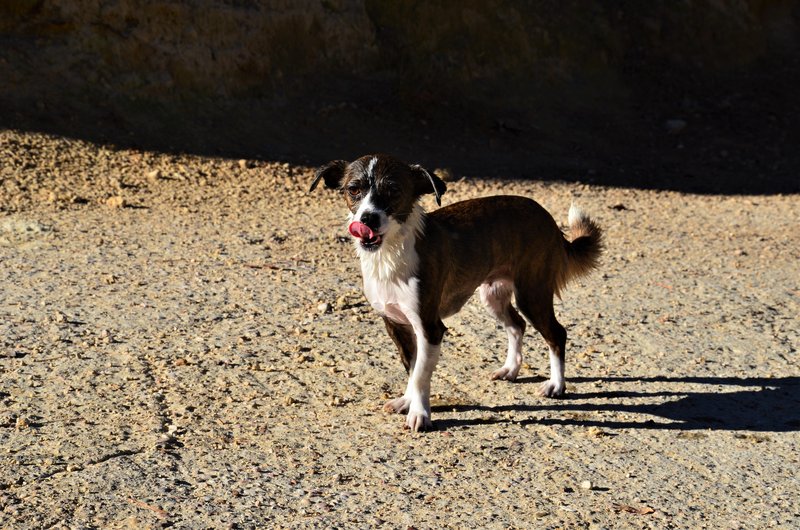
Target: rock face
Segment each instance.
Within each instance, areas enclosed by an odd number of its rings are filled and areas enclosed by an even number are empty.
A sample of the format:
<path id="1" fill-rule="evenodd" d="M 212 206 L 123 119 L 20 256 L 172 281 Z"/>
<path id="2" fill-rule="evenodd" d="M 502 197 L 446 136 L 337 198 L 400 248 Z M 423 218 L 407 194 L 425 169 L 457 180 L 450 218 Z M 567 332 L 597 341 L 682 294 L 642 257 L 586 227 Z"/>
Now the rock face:
<path id="1" fill-rule="evenodd" d="M 191 1 L 125 1 L 84 0 L 78 1 L 12 1 L 0 24 L 2 32 L 14 37 L 18 46 L 31 45 L 29 52 L 60 76 L 86 79 L 126 93 L 148 96 L 187 92 L 196 94 L 227 95 L 250 91 L 270 92 L 285 76 L 305 76 L 324 64 L 324 69 L 363 68 L 377 57 L 373 28 L 361 2 L 321 2 L 312 0 L 255 2 L 249 1 L 213 2 Z"/>
<path id="2" fill-rule="evenodd" d="M 228 0 L 221 2 L 194 0 L 160 1 L 114 0 L 13 0 L 0 4 L 0 32 L 5 42 L 0 72 L 22 83 L 32 78 L 47 78 L 78 88 L 84 85 L 101 86 L 119 93 L 148 97 L 186 95 L 217 96 L 271 94 L 301 81 L 322 86 L 342 77 L 386 76 L 400 78 L 410 87 L 457 91 L 476 98 L 525 91 L 533 85 L 569 85 L 587 82 L 611 85 L 621 70 L 642 63 L 716 70 L 745 65 L 771 52 L 790 50 L 797 46 L 798 6 L 793 0 L 697 0 L 678 3 L 663 1 L 621 4 L 587 3 L 577 0 L 517 4 L 497 0 L 456 2 L 352 0 Z"/>

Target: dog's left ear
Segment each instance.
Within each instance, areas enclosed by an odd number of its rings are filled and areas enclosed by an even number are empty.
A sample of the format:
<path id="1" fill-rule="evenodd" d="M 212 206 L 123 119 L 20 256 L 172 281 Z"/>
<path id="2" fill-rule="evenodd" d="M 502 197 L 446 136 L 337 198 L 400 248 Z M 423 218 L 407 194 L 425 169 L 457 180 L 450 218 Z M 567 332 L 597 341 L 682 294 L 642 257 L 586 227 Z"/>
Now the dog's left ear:
<path id="1" fill-rule="evenodd" d="M 343 160 L 334 160 L 317 169 L 314 179 L 310 187 L 309 192 L 311 192 L 315 190 L 320 180 L 324 178 L 325 188 L 336 189 L 340 187 L 340 183 L 344 176 L 344 172 L 347 165 L 347 162 Z"/>
<path id="2" fill-rule="evenodd" d="M 441 206 L 441 196 L 446 192 L 447 186 L 439 177 L 430 173 L 424 168 L 419 165 L 414 164 L 409 166 L 415 179 L 415 192 L 420 195 L 430 193 L 434 193 L 437 205 Z"/>

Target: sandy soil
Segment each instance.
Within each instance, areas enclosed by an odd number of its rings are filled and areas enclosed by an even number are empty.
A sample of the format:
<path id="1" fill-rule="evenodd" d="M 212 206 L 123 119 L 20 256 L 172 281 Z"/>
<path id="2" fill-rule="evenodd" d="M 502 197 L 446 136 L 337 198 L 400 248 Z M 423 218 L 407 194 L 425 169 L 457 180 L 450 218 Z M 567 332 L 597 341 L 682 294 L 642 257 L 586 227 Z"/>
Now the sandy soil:
<path id="1" fill-rule="evenodd" d="M 452 182 L 443 202 L 508 192 L 534 197 L 562 222 L 573 199 L 594 216 L 606 230 L 607 249 L 600 272 L 571 286 L 556 309 L 568 332 L 568 398 L 554 401 L 534 396 L 538 383 L 547 373 L 546 347 L 538 336 L 526 336 L 526 363 L 518 383 L 489 382 L 489 373 L 502 364 L 506 337 L 475 300 L 449 321 L 441 362 L 433 380 L 435 432 L 416 435 L 402 429 L 403 417 L 381 412 L 382 401 L 403 391 L 405 374 L 379 319 L 363 302 L 356 259 L 345 232 L 343 206 L 333 192 L 306 193 L 313 172 L 308 167 L 123 150 L 35 134 L 2 131 L 0 143 L 0 528 L 796 528 L 800 519 L 800 369 L 796 363 L 800 337 L 800 201 L 797 196 L 715 196 L 530 181 L 470 178 Z"/>

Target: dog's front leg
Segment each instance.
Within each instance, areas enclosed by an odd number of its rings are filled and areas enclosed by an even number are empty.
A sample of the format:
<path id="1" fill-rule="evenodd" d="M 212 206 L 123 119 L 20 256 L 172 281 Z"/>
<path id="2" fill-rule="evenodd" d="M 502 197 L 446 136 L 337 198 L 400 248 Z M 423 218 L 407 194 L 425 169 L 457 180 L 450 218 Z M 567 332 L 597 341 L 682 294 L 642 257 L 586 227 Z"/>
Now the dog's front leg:
<path id="1" fill-rule="evenodd" d="M 412 361 L 407 387 L 402 397 L 387 402 L 384 408 L 391 411 L 400 412 L 408 411 L 405 426 L 416 432 L 432 427 L 430 399 L 431 378 L 439 359 L 441 343 L 445 329 L 444 324 L 439 320 L 429 324 L 418 322 L 413 324 L 416 346 L 416 352 Z"/>
<path id="2" fill-rule="evenodd" d="M 417 353 L 413 369 L 410 373 L 405 395 L 410 400 L 408 414 L 406 418 L 406 427 L 416 432 L 427 429 L 431 427 L 431 414 L 430 397 L 431 379 L 440 355 L 440 343 L 433 344 L 424 336 L 417 335 Z"/>

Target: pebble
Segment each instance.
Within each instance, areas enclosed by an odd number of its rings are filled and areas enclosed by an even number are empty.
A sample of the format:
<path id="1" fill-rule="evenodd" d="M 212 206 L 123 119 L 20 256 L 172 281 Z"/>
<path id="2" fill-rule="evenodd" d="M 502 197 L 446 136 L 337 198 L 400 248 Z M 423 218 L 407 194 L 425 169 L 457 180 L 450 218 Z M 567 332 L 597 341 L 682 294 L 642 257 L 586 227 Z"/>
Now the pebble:
<path id="1" fill-rule="evenodd" d="M 581 489 L 587 490 L 591 490 L 595 487 L 594 486 L 592 482 L 588 480 L 584 480 L 579 485 Z"/>
<path id="2" fill-rule="evenodd" d="M 328 302 L 324 302 L 319 304 L 318 304 L 317 308 L 318 312 L 322 313 L 326 313 L 330 312 L 331 308 L 331 304 L 327 303 Z"/>
<path id="3" fill-rule="evenodd" d="M 112 208 L 121 208 L 126 205 L 125 200 L 120 196 L 113 196 L 106 199 L 105 204 Z"/>

